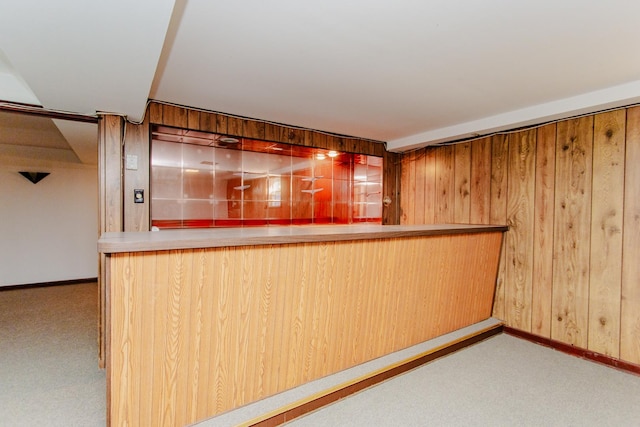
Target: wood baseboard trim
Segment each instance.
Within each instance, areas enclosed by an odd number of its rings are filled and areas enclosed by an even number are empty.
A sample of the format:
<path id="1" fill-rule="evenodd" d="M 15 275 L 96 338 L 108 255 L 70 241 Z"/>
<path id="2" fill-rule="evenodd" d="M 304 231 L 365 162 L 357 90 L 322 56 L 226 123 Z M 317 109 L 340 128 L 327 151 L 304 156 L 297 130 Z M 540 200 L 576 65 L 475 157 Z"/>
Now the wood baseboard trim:
<path id="1" fill-rule="evenodd" d="M 68 280 L 60 281 L 48 282 L 34 283 L 28 284 L 14 285 L 0 286 L 0 292 L 3 291 L 22 289 L 34 288 L 54 286 L 69 285 L 91 282 L 96 282 L 98 277 L 94 277 L 90 278 Z"/>
<path id="2" fill-rule="evenodd" d="M 595 352 L 577 347 L 561 342 L 547 338 L 535 335 L 531 333 L 512 328 L 513 327 L 503 326 L 504 333 L 555 349 L 562 352 L 575 356 L 599 363 L 631 373 L 636 375 L 640 375 L 640 365 L 638 365 Z"/>
<path id="3" fill-rule="evenodd" d="M 428 351 L 386 367 L 350 381 L 300 400 L 242 424 L 239 426 L 246 427 L 254 426 L 263 427 L 269 427 L 278 426 L 306 414 L 393 377 L 464 348 L 498 334 L 502 332 L 503 324 L 497 324 Z"/>

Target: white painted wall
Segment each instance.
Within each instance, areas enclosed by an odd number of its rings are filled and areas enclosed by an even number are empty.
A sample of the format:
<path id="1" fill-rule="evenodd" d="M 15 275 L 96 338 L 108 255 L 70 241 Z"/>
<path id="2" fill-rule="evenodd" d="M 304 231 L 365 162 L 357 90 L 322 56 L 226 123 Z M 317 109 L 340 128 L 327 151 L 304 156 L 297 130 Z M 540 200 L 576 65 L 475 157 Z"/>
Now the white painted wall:
<path id="1" fill-rule="evenodd" d="M 0 163 L 0 286 L 29 284 L 97 277 L 98 193 L 97 167 L 78 165 L 60 165 L 47 167 Z M 19 174 L 19 170 L 50 172 L 49 176 L 34 185 Z"/>

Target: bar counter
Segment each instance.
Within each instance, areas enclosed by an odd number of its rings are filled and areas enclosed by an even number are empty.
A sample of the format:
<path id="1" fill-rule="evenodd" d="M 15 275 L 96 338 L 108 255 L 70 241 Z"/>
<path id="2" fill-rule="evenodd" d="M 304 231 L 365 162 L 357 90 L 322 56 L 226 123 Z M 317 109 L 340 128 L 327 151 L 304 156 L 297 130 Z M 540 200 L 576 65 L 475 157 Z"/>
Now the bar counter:
<path id="1" fill-rule="evenodd" d="M 192 229 L 166 230 L 150 232 L 111 232 L 103 234 L 98 243 L 98 251 L 102 253 L 113 253 L 143 251 L 244 246 L 274 244 L 307 243 L 329 241 L 340 241 L 391 238 L 478 233 L 492 231 L 506 231 L 508 227 L 497 225 L 471 225 L 461 224 L 415 225 L 408 226 L 363 224 L 359 225 L 301 226 Z"/>
<path id="2" fill-rule="evenodd" d="M 106 256 L 105 302 L 108 425 L 187 425 L 470 325 L 489 318 L 491 314 L 502 236 L 507 227 L 487 225 L 427 225 L 421 226 L 333 225 L 192 230 L 167 230 L 137 233 L 106 233 L 98 241 L 98 250 Z"/>

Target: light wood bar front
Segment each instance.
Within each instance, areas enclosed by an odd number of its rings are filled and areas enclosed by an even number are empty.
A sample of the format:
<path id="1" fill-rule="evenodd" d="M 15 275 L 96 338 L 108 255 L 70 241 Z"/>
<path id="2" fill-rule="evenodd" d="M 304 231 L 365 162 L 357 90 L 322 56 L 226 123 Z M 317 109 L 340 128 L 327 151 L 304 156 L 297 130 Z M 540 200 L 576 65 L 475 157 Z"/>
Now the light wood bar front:
<path id="1" fill-rule="evenodd" d="M 352 226 L 306 226 L 230 229 L 182 230 L 141 233 L 105 233 L 98 243 L 99 252 L 106 254 L 107 269 L 106 298 L 106 355 L 108 392 L 108 417 L 110 425 L 143 425 L 180 426 L 192 423 L 489 318 L 491 314 L 502 236 L 507 227 L 457 225 L 403 226 L 356 225 Z"/>

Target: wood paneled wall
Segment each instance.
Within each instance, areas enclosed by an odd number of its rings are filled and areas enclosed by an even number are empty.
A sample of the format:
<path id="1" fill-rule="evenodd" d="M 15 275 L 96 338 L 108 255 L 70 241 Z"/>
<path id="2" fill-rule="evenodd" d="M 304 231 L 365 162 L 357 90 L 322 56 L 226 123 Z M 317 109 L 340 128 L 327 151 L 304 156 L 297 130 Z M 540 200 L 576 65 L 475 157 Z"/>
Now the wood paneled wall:
<path id="1" fill-rule="evenodd" d="M 99 183 L 98 237 L 106 232 L 116 232 L 123 231 L 123 214 L 122 149 L 122 140 L 124 128 L 124 123 L 122 118 L 118 116 L 105 116 L 98 121 L 98 133 L 99 143 L 98 147 Z M 104 369 L 105 363 L 105 303 L 104 299 L 105 293 L 105 254 L 98 254 L 99 313 L 98 320 L 98 351 L 99 366 Z"/>
<path id="2" fill-rule="evenodd" d="M 122 118 L 118 116 L 104 116 L 98 122 L 99 134 L 99 142 L 98 159 L 100 167 L 99 180 L 99 232 L 123 231 L 123 219 L 122 196 L 123 192 L 122 175 L 122 141 L 124 129 L 124 123 Z"/>
<path id="3" fill-rule="evenodd" d="M 563 121 L 533 129 L 488 137 L 456 145 L 427 148 L 404 155 L 401 161 L 401 224 L 415 224 L 447 222 L 508 224 L 511 230 L 506 233 L 494 304 L 494 315 L 504 320 L 508 326 L 640 365 L 640 190 L 640 106 Z"/>
<path id="4" fill-rule="evenodd" d="M 153 125 L 161 125 L 271 141 L 318 148 L 383 157 L 383 165 L 385 172 L 385 180 L 383 184 L 383 196 L 389 196 L 393 203 L 383 208 L 383 224 L 399 224 L 399 201 L 395 187 L 400 155 L 386 151 L 384 144 L 368 140 L 330 135 L 326 133 L 236 117 L 155 102 L 150 102 L 144 122 L 138 126 L 127 122 L 120 143 L 124 146 L 124 154 L 138 155 L 138 170 L 122 169 L 124 198 L 120 197 L 122 206 L 113 206 L 111 211 L 107 210 L 106 215 L 120 214 L 123 219 L 123 230 L 128 231 L 149 231 L 149 203 L 139 204 L 133 203 L 133 189 L 144 189 L 147 201 L 150 199 L 149 188 L 149 163 L 150 141 L 149 128 Z M 112 120 L 121 120 L 120 117 L 104 116 Z M 106 141 L 101 137 L 101 145 Z"/>
<path id="5" fill-rule="evenodd" d="M 108 375 L 110 425 L 180 426 L 194 422 L 441 335 L 490 317 L 502 231 L 481 233 L 333 242 L 235 247 L 114 254 L 110 256 L 110 337 Z"/>
<path id="6" fill-rule="evenodd" d="M 148 112 L 150 123 L 155 124 L 249 138 L 340 151 L 372 155 L 382 157 L 385 150 L 383 144 L 364 139 L 336 136 L 318 131 L 303 129 L 261 121 L 236 117 L 155 102 L 150 102 Z"/>

